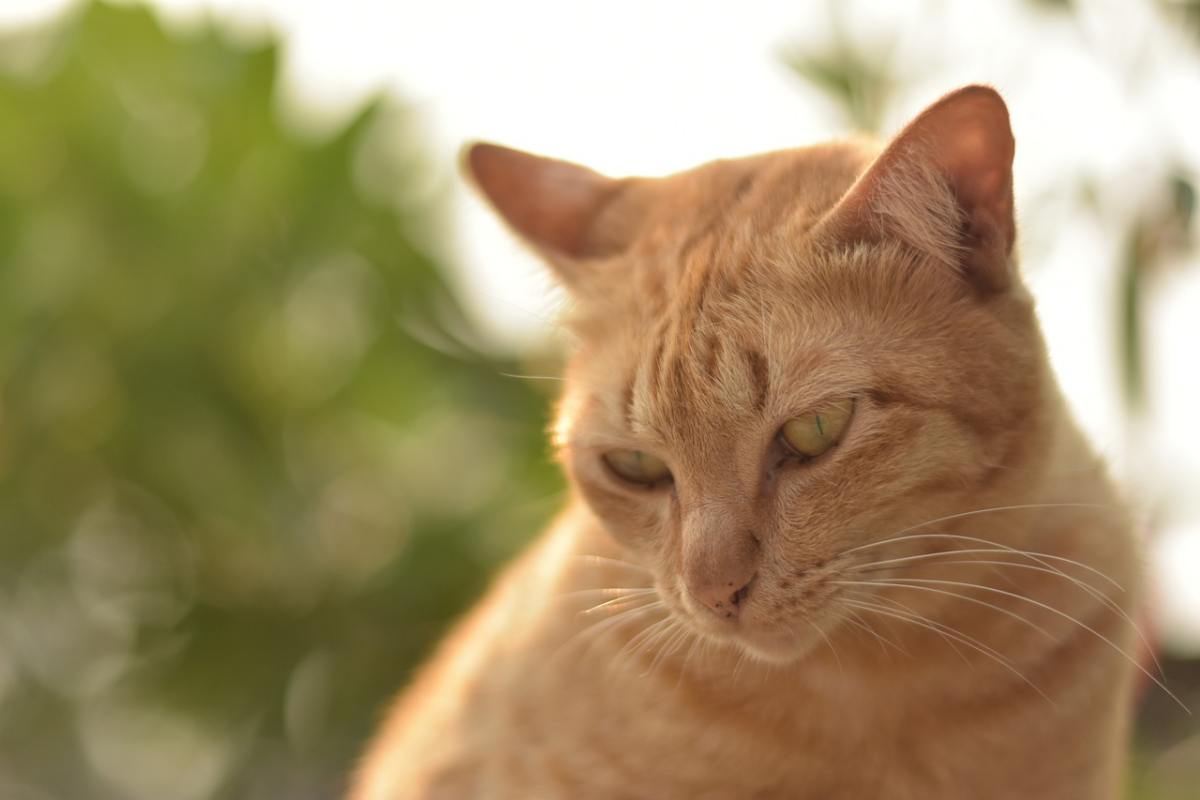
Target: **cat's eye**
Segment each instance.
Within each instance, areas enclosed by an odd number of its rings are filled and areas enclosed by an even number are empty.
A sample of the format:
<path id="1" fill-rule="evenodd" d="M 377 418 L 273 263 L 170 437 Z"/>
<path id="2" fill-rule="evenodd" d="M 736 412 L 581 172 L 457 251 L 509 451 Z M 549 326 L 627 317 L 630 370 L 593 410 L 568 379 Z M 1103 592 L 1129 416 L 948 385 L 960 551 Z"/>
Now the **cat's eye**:
<path id="1" fill-rule="evenodd" d="M 854 404 L 852 400 L 843 400 L 829 403 L 813 412 L 807 413 L 787 422 L 780 432 L 780 438 L 788 449 L 795 455 L 805 458 L 814 458 L 826 452 L 838 442 L 844 433 L 853 412 Z"/>
<path id="2" fill-rule="evenodd" d="M 619 477 L 629 482 L 646 486 L 652 486 L 667 482 L 671 477 L 670 471 L 664 461 L 640 450 L 618 449 L 605 452 L 602 457 L 607 466 Z"/>

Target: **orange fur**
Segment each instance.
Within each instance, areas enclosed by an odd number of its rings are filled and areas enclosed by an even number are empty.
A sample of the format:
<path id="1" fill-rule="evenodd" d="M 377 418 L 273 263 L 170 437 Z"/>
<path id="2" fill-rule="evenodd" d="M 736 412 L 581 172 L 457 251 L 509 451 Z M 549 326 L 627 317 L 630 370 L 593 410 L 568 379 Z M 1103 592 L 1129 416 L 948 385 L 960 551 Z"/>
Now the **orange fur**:
<path id="1" fill-rule="evenodd" d="M 554 435 L 574 492 L 568 509 L 449 639 L 395 708 L 356 776 L 352 799 L 453 798 L 1113 798 L 1121 782 L 1131 667 L 1131 611 L 1138 597 L 1137 548 L 1105 472 L 1069 417 L 1049 369 L 1031 301 L 1012 265 L 1011 140 L 1004 103 L 989 89 L 968 86 L 933 105 L 882 152 L 864 142 L 845 142 L 714 163 L 669 178 L 611 180 L 577 167 L 483 145 L 467 159 L 482 191 L 564 278 L 575 298 L 569 324 L 578 332 Z M 830 452 L 804 464 L 780 458 L 776 436 L 785 421 L 846 397 L 857 404 L 844 438 Z M 606 469 L 600 455 L 614 447 L 646 451 L 669 464 L 674 481 L 654 489 L 626 484 Z M 727 584 L 730 604 L 717 614 L 696 597 Z"/>

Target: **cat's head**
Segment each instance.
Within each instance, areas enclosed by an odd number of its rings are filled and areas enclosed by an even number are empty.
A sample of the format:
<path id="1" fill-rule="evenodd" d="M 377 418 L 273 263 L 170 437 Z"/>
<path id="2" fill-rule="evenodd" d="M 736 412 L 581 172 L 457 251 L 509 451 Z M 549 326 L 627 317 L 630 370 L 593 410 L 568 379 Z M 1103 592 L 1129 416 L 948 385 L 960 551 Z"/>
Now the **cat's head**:
<path id="1" fill-rule="evenodd" d="M 511 226 L 549 261 L 572 297 L 569 324 L 577 335 L 554 435 L 573 484 L 613 536 L 649 569 L 667 604 L 696 630 L 739 644 L 763 658 L 785 660 L 803 653 L 826 618 L 846 567 L 894 532 L 944 514 L 1019 495 L 1047 439 L 1044 356 L 1030 301 L 1013 266 L 1012 136 L 1004 103 L 992 89 L 967 86 L 926 109 L 883 150 L 865 142 L 843 142 L 714 163 L 664 178 L 611 179 L 575 165 L 481 143 L 467 151 L 466 164 L 475 181 Z"/>

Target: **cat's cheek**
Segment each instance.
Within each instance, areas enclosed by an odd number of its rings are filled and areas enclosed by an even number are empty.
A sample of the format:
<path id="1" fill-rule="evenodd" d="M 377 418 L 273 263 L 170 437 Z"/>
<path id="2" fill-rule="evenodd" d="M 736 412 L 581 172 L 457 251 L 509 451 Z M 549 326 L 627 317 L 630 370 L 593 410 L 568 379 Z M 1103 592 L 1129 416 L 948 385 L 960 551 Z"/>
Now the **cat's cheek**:
<path id="1" fill-rule="evenodd" d="M 642 551 L 651 551 L 660 540 L 663 527 L 666 502 L 662 491 L 622 491 L 606 486 L 603 481 L 577 480 L 575 482 L 592 512 L 612 537 L 626 546 Z"/>

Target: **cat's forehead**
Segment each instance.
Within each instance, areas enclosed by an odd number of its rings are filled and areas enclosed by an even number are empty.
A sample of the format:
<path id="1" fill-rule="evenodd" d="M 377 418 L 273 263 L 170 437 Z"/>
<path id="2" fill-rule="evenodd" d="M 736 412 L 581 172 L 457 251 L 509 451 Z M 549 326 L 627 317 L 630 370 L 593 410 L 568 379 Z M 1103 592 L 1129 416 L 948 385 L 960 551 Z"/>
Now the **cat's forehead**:
<path id="1" fill-rule="evenodd" d="M 651 248 L 660 244 L 659 237 L 678 247 L 677 258 L 686 259 L 693 251 L 716 247 L 724 237 L 741 232 L 767 233 L 783 225 L 805 227 L 827 212 L 844 194 L 872 160 L 877 148 L 867 141 L 847 141 L 774 152 L 747 158 L 715 161 L 656 182 L 655 213 L 649 237 Z"/>
<path id="2" fill-rule="evenodd" d="M 798 364 L 817 358 L 824 346 L 819 330 L 837 310 L 822 302 L 814 309 L 804 296 L 804 231 L 838 201 L 871 158 L 870 147 L 843 143 L 726 162 L 715 162 L 658 184 L 657 215 L 646 227 L 641 243 L 613 273 L 615 302 L 584 308 L 602 317 L 591 326 L 583 315 L 586 360 L 595 360 L 588 381 L 606 395 L 605 404 L 625 431 L 666 439 L 682 437 L 714 441 L 734 422 L 771 416 L 771 403 L 794 393 Z"/>
<path id="3" fill-rule="evenodd" d="M 769 342 L 756 337 L 732 335 L 719 328 L 690 324 L 678 318 L 660 328 L 661 335 L 634 354 L 621 391 L 623 420 L 626 428 L 634 432 L 651 432 L 661 438 L 696 434 L 700 428 L 711 428 L 713 433 L 735 420 L 747 419 L 763 413 L 771 396 L 772 367 L 768 352 Z"/>
<path id="4" fill-rule="evenodd" d="M 782 250 L 798 248 L 807 231 L 839 201 L 877 152 L 873 143 L 850 141 L 770 153 L 748 158 L 716 161 L 670 177 L 647 182 L 637 189 L 653 195 L 636 241 L 613 272 L 619 282 L 618 293 L 629 292 L 627 309 L 657 318 L 672 311 L 683 316 L 712 302 L 734 305 L 756 302 L 748 283 L 769 277 L 770 268 Z"/>
<path id="5" fill-rule="evenodd" d="M 711 300 L 676 306 L 641 332 L 598 344 L 593 351 L 605 356 L 592 364 L 587 383 L 604 409 L 607 422 L 615 431 L 648 442 L 658 442 L 678 453 L 686 451 L 696 458 L 719 457 L 722 448 L 734 448 L 744 433 L 781 415 L 790 407 L 826 391 L 829 346 L 820 330 L 804 323 L 804 314 L 788 310 L 787 304 L 750 285 L 740 294 L 741 304 L 727 305 L 714 286 Z"/>

